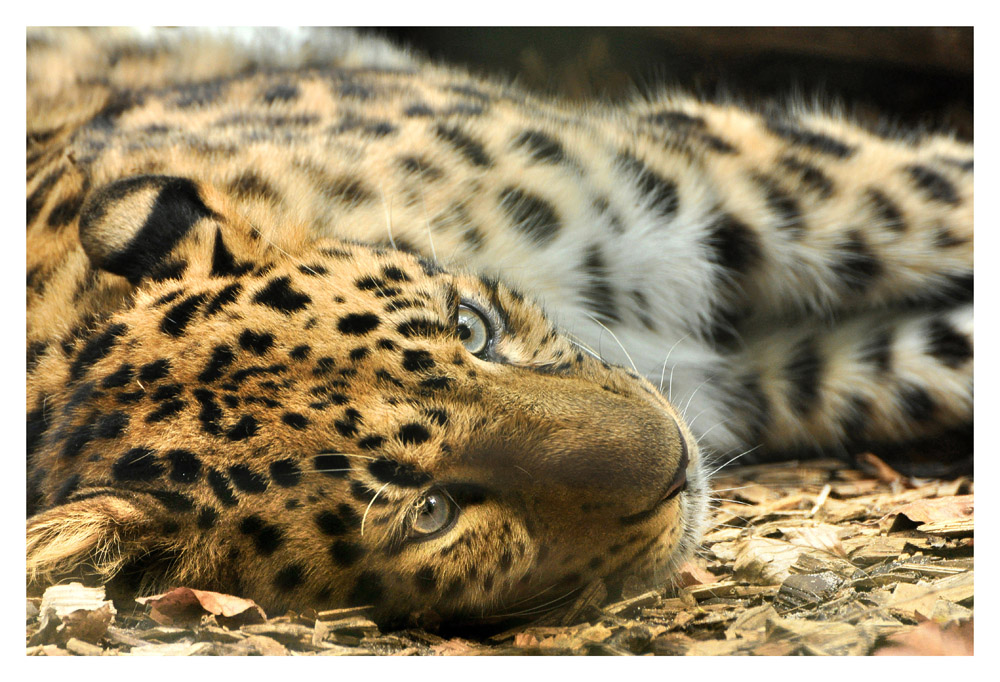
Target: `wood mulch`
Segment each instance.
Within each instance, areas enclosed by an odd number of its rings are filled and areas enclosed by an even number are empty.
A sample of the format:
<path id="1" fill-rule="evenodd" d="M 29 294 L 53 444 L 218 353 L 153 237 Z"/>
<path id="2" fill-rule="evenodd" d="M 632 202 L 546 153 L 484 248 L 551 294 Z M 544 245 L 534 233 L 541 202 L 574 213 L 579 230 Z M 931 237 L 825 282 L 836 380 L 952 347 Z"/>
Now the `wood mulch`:
<path id="1" fill-rule="evenodd" d="M 904 478 L 873 456 L 865 456 L 861 470 L 846 469 L 840 461 L 771 464 L 728 469 L 714 477 L 718 506 L 701 554 L 684 567 L 676 587 L 629 593 L 609 604 L 604 586 L 598 582 L 583 589 L 574 603 L 537 621 L 505 629 L 452 631 L 425 627 L 385 632 L 365 616 L 365 608 L 287 614 L 269 618 L 255 604 L 234 597 L 180 588 L 159 599 L 148 599 L 129 615 L 103 599 L 103 589 L 60 586 L 27 601 L 27 655 L 688 655 L 898 654 L 969 655 L 973 653 L 974 560 L 973 481 L 966 477 L 945 481 Z"/>

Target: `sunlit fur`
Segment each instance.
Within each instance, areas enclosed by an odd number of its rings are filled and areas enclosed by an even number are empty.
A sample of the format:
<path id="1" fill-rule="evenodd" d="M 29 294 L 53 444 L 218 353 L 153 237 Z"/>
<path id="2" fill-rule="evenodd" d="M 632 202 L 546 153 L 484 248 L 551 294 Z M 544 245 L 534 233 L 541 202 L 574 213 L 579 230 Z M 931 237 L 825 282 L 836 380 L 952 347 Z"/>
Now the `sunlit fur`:
<path id="1" fill-rule="evenodd" d="M 779 115 L 667 92 L 622 105 L 574 106 L 428 63 L 383 43 L 340 32 L 202 34 L 32 30 L 28 50 L 27 306 L 29 478 L 28 574 L 39 585 L 80 569 L 143 591 L 176 584 L 238 592 L 272 608 L 373 603 L 383 616 L 425 613 L 479 615 L 533 611 L 596 578 L 662 583 L 694 549 L 706 521 L 706 459 L 745 452 L 842 451 L 850 444 L 929 438 L 972 424 L 972 147 L 944 136 L 881 138 L 838 115 L 792 106 Z M 414 504 L 435 489 L 450 491 L 460 509 L 453 526 L 426 540 L 408 531 Z M 466 352 L 455 326 L 458 303 L 474 304 L 490 321 L 496 340 L 484 358 Z M 679 494 L 666 496 L 671 483 L 687 479 Z"/>

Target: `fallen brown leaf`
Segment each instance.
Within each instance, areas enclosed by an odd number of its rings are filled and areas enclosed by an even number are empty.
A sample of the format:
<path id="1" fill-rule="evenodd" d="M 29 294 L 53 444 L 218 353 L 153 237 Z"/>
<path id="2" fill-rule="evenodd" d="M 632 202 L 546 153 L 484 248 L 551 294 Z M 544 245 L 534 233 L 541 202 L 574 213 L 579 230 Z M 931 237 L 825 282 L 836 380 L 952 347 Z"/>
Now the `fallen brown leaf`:
<path id="1" fill-rule="evenodd" d="M 880 522 L 881 527 L 891 530 L 897 530 L 921 524 L 966 521 L 974 518 L 974 495 L 962 495 L 940 498 L 922 499 L 911 502 L 894 510 Z"/>
<path id="2" fill-rule="evenodd" d="M 970 621 L 951 627 L 942 627 L 936 623 L 928 621 L 907 632 L 895 634 L 887 638 L 890 644 L 877 650 L 874 655 L 881 656 L 972 656 L 974 647 L 974 622 Z"/>
<path id="3" fill-rule="evenodd" d="M 139 603 L 151 606 L 150 618 L 163 625 L 199 622 L 203 615 L 215 615 L 218 624 L 233 627 L 265 622 L 267 618 L 263 611 L 254 601 L 220 593 L 180 587 L 163 594 L 135 599 Z"/>

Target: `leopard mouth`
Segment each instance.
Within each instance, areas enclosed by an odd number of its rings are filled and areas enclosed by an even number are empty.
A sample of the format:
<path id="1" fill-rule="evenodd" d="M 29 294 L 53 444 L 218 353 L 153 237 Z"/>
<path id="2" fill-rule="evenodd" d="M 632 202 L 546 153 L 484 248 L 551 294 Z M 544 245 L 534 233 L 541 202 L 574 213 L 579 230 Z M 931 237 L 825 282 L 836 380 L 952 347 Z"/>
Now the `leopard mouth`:
<path id="1" fill-rule="evenodd" d="M 654 506 L 656 507 L 674 498 L 681 492 L 687 488 L 687 470 L 690 462 L 689 455 L 689 451 L 686 438 L 682 437 L 681 442 L 682 451 L 680 460 L 676 471 L 673 478 L 667 486 L 664 494 Z"/>

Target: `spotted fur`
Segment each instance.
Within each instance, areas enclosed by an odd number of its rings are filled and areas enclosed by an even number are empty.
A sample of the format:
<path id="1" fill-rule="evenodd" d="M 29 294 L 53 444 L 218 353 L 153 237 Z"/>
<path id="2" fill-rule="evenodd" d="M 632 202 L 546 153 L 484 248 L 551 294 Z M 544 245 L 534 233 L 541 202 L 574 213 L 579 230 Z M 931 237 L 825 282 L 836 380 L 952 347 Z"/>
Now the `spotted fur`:
<path id="1" fill-rule="evenodd" d="M 882 138 L 837 116 L 792 107 L 778 115 L 667 94 L 617 106 L 582 109 L 421 61 L 389 46 L 339 33 L 215 34 L 32 30 L 28 40 L 27 283 L 28 576 L 36 584 L 80 574 L 135 591 L 178 584 L 241 593 L 269 607 L 373 605 L 378 616 L 511 614 L 561 599 L 590 579 L 663 581 L 694 548 L 706 518 L 706 458 L 753 450 L 751 457 L 797 456 L 942 437 L 972 427 L 972 149 L 946 136 Z M 469 308 L 481 316 L 486 341 L 474 349 L 459 317 Z M 416 509 L 451 510 L 433 533 L 423 533 Z"/>

